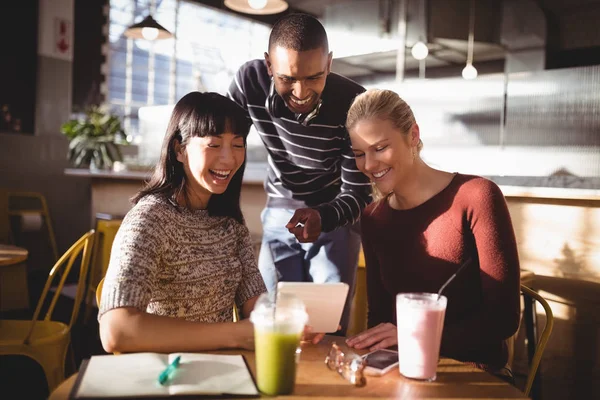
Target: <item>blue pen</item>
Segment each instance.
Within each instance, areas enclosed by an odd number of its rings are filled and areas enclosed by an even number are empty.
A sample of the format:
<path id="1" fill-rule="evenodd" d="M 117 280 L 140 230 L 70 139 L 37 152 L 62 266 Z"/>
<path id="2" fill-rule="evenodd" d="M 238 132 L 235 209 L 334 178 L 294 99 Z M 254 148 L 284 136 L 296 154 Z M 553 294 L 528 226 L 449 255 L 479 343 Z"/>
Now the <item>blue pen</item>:
<path id="1" fill-rule="evenodd" d="M 158 382 L 162 385 L 166 384 L 165 383 L 169 378 L 172 373 L 176 370 L 179 365 L 181 357 L 182 356 L 177 356 L 171 364 L 160 374 L 158 378 Z"/>

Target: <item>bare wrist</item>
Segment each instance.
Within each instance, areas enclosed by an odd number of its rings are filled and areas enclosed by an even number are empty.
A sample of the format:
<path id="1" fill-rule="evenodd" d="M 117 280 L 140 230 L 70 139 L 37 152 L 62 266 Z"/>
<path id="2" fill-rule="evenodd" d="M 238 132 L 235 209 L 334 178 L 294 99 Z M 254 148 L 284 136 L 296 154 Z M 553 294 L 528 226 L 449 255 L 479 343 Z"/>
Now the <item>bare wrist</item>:
<path id="1" fill-rule="evenodd" d="M 231 330 L 232 334 L 231 339 L 231 348 L 246 348 L 250 345 L 253 340 L 253 325 L 248 321 L 241 320 L 243 321 L 236 322 L 231 325 L 233 325 Z"/>

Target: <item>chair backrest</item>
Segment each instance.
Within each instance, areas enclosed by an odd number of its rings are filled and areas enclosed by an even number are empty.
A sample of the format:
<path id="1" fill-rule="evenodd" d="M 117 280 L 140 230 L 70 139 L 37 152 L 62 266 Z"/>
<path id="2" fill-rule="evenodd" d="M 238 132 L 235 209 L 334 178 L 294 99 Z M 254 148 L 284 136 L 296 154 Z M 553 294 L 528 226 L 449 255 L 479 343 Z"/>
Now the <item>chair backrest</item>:
<path id="1" fill-rule="evenodd" d="M 87 273 L 89 265 L 95 232 L 94 230 L 90 230 L 74 243 L 59 259 L 51 270 L 39 300 L 32 319 L 31 327 L 24 341 L 25 344 L 29 343 L 30 338 L 33 332 L 38 319 L 55 276 L 61 272 L 60 279 L 45 316 L 44 320 L 49 321 L 53 313 L 54 309 L 63 289 L 66 279 L 70 272 L 74 263 L 81 253 L 79 276 L 73 310 L 68 327 L 69 331 L 77 318 L 82 299 L 85 293 Z"/>
<path id="2" fill-rule="evenodd" d="M 41 193 L 33 192 L 18 192 L 12 191 L 8 193 L 8 211 L 10 216 L 16 216 L 21 217 L 29 215 L 39 215 L 43 220 L 47 230 L 47 234 L 53 257 L 52 262 L 56 262 L 58 258 L 58 251 L 54 231 L 51 220 L 48 206 L 45 198 Z"/>
<path id="3" fill-rule="evenodd" d="M 99 309 L 100 305 L 102 291 L 104 280 L 104 278 L 102 278 L 99 282 L 96 289 L 95 293 L 96 299 L 96 303 L 98 306 Z"/>
<path id="4" fill-rule="evenodd" d="M 241 318 L 240 317 L 239 311 L 236 305 L 234 303 L 233 308 L 233 312 L 232 310 L 233 316 L 233 322 L 237 322 L 240 321 Z"/>
<path id="5" fill-rule="evenodd" d="M 96 236 L 93 248 L 89 274 L 89 290 L 94 293 L 100 281 L 106 273 L 108 266 L 113 242 L 122 222 L 122 219 L 106 220 L 102 220 L 98 219 L 96 223 Z"/>
<path id="6" fill-rule="evenodd" d="M 538 341 L 534 355 L 530 365 L 526 383 L 524 390 L 525 395 L 529 396 L 544 350 L 553 329 L 553 313 L 547 301 L 535 291 L 525 285 L 521 285 L 521 291 L 524 295 L 536 300 L 537 302 L 541 304 L 544 309 L 546 316 L 546 323 Z"/>

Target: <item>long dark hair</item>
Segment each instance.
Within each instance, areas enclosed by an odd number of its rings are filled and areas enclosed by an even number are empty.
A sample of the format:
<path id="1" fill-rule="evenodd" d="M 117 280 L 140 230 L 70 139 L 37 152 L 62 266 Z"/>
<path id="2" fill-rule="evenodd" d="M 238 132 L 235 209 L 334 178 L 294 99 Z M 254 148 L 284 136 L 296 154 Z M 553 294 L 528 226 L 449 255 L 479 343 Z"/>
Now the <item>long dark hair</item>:
<path id="1" fill-rule="evenodd" d="M 151 178 L 144 189 L 139 192 L 131 199 L 135 204 L 144 197 L 151 194 L 158 194 L 169 199 L 175 199 L 182 195 L 188 205 L 189 200 L 185 190 L 186 176 L 182 163 L 177 160 L 175 148 L 177 140 L 184 149 L 191 137 L 216 136 L 222 134 L 227 129 L 235 134 L 243 137 L 245 143 L 250 127 L 250 121 L 243 109 L 231 100 L 217 93 L 190 92 L 180 99 L 175 106 L 171 116 L 162 146 L 160 159 Z M 210 215 L 231 217 L 243 224 L 244 220 L 240 206 L 240 196 L 245 164 L 245 157 L 244 162 L 232 178 L 226 190 L 221 194 L 213 194 L 210 198 L 207 209 Z"/>

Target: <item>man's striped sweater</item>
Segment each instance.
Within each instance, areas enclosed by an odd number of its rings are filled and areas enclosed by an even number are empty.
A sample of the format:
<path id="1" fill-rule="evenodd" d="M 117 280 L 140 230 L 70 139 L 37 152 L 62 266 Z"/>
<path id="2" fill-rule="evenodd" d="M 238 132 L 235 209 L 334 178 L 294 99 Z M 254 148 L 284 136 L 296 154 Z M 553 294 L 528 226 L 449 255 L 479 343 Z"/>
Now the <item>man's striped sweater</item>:
<path id="1" fill-rule="evenodd" d="M 322 105 L 318 114 L 307 127 L 296 121 L 294 113 L 286 108 L 278 115 L 271 115 L 266 106 L 271 80 L 264 60 L 254 60 L 246 63 L 238 70 L 227 95 L 246 110 L 268 151 L 268 174 L 265 185 L 268 196 L 267 206 L 293 209 L 311 206 L 320 212 L 323 231 L 328 232 L 338 227 L 357 222 L 362 210 L 371 200 L 370 180 L 357 169 L 345 123 L 347 112 L 354 98 L 365 90 L 361 85 L 334 73 L 328 75 L 325 88 L 321 96 Z"/>

